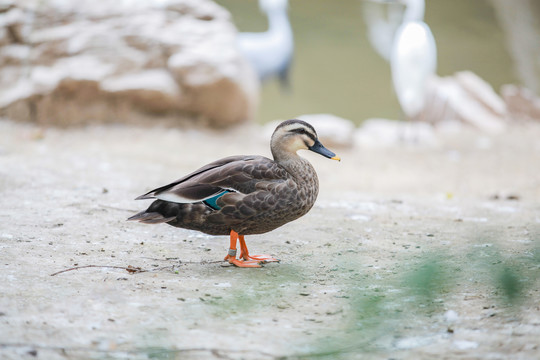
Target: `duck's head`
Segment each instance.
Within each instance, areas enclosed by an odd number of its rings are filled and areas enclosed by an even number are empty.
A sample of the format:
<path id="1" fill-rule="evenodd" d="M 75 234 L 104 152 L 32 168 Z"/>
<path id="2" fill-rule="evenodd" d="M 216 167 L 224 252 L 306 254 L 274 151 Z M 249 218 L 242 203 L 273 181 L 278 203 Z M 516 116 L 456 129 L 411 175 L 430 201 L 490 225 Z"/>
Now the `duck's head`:
<path id="1" fill-rule="evenodd" d="M 271 140 L 271 150 L 273 156 L 276 161 L 295 155 L 298 150 L 309 150 L 331 159 L 336 160 L 341 160 L 335 154 L 323 146 L 318 139 L 315 129 L 309 123 L 296 119 L 285 121 L 278 125 L 273 134 Z"/>

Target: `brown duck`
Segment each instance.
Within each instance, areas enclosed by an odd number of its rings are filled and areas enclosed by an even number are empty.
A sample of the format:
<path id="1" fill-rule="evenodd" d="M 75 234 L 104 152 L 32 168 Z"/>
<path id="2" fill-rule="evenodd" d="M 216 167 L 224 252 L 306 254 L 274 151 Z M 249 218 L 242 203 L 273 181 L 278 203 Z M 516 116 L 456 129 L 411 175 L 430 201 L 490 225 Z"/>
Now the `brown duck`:
<path id="1" fill-rule="evenodd" d="M 225 260 L 239 267 L 260 267 L 260 264 L 279 260 L 267 255 L 250 255 L 244 239 L 245 235 L 266 233 L 306 214 L 312 207 L 318 194 L 319 185 L 317 175 L 311 164 L 305 159 L 297 155 L 298 150 L 310 150 L 331 159 L 340 160 L 335 154 L 327 149 L 319 142 L 315 129 L 308 123 L 296 119 L 282 122 L 275 130 L 271 138 L 271 150 L 274 160 L 261 156 L 230 156 L 211 163 L 180 179 L 135 198 L 138 199 L 157 199 L 145 210 L 127 219 L 149 224 L 166 223 L 173 226 L 200 231 L 212 235 L 230 235 L 230 248 Z M 237 241 L 240 241 L 240 256 L 236 258 Z"/>

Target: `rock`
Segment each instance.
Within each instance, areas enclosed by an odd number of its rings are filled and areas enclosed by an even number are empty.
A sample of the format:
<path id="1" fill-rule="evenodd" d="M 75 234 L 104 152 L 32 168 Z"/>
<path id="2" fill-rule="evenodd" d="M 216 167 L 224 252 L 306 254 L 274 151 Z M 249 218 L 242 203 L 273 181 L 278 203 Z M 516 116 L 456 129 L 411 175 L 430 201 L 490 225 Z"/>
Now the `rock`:
<path id="1" fill-rule="evenodd" d="M 3 45 L 0 49 L 0 66 L 17 65 L 26 59 L 30 57 L 30 53 L 31 49 L 29 46 L 17 44 L 10 44 L 8 45 Z M 0 34 L 2 30 L 6 30 L 0 28 Z M 1 39 L 0 44 L 1 46 Z"/>
<path id="2" fill-rule="evenodd" d="M 458 120 L 474 127 L 484 132 L 493 133 L 499 133 L 504 131 L 506 127 L 505 119 L 506 115 L 505 105 L 501 105 L 501 101 L 489 85 L 470 73 L 459 73 L 451 77 L 434 77 L 429 85 L 430 89 L 430 105 L 425 111 L 429 114 L 428 118 L 434 119 L 434 123 L 442 122 L 452 120 Z"/>
<path id="3" fill-rule="evenodd" d="M 479 344 L 477 342 L 465 340 L 457 340 L 453 342 L 454 347 L 458 349 L 459 350 L 470 350 L 478 348 Z"/>
<path id="4" fill-rule="evenodd" d="M 24 37 L 23 26 L 25 18 L 24 12 L 19 8 L 13 7 L 2 13 L 0 13 L 0 28 L 5 29 L 2 33 L 2 44 L 13 43 L 20 43 L 24 42 Z"/>
<path id="5" fill-rule="evenodd" d="M 180 88 L 169 73 L 163 69 L 151 69 L 139 73 L 122 75 L 105 79 L 100 85 L 101 90 L 115 95 L 115 98 L 122 102 L 131 103 L 148 111 L 160 113 L 165 112 L 171 109 L 179 110 L 179 105 L 178 100 L 181 96 Z"/>
<path id="6" fill-rule="evenodd" d="M 34 84 L 30 81 L 19 81 L 13 86 L 8 89 L 10 91 L 4 91 L 0 92 L 0 107 L 6 108 L 10 105 L 16 102 L 20 99 L 30 98 L 34 92 Z"/>
<path id="7" fill-rule="evenodd" d="M 188 111 L 199 114 L 211 119 L 220 118 L 223 125 L 239 123 L 246 117 L 250 118 L 254 115 L 258 101 L 259 90 L 256 75 L 244 59 L 239 57 L 235 47 L 225 49 L 217 43 L 208 42 L 208 43 L 201 42 L 193 46 L 192 51 L 183 51 L 172 55 L 168 60 L 167 64 L 168 68 L 185 93 L 182 99 L 183 107 Z M 226 42 L 230 43 L 235 41 L 233 37 L 229 37 Z"/>
<path id="8" fill-rule="evenodd" d="M 479 102 L 487 109 L 491 111 L 494 115 L 502 117 L 506 116 L 506 105 L 499 95 L 493 90 L 492 86 L 477 75 L 470 71 L 462 71 L 455 74 L 454 77 L 466 93 Z"/>
<path id="9" fill-rule="evenodd" d="M 508 84 L 501 87 L 501 94 L 505 102 L 508 109 L 509 115 L 512 119 L 521 120 L 533 120 L 540 121 L 540 98 L 536 96 L 533 92 L 526 88 L 510 84 Z"/>
<path id="10" fill-rule="evenodd" d="M 27 120 L 50 124 L 78 124 L 91 122 L 149 120 L 159 117 L 179 122 L 189 117 L 198 119 L 215 126 L 226 126 L 242 122 L 252 118 L 258 102 L 258 79 L 237 51 L 235 44 L 236 30 L 227 11 L 209 0 L 145 0 L 112 2 L 104 0 L 83 0 L 76 2 L 57 0 L 42 1 L 22 0 L 0 9 L 0 60 L 0 114 L 18 120 Z"/>
<path id="11" fill-rule="evenodd" d="M 453 310 L 447 310 L 443 315 L 445 321 L 448 322 L 456 322 L 459 320 L 459 316 L 457 312 Z"/>
<path id="12" fill-rule="evenodd" d="M 433 125 L 423 122 L 404 122 L 395 120 L 381 119 L 375 118 L 365 120 L 359 128 L 354 133 L 355 144 L 362 147 L 372 147 L 376 148 L 396 146 L 405 143 L 413 143 L 419 145 L 430 146 L 434 146 L 438 144 L 437 136 L 434 131 Z"/>

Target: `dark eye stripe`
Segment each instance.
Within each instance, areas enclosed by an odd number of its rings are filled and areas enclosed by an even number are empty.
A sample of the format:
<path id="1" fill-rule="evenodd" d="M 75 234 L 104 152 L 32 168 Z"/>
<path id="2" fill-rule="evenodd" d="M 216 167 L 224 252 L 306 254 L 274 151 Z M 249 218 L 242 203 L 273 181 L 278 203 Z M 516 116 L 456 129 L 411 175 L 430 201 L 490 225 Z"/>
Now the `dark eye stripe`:
<path id="1" fill-rule="evenodd" d="M 289 132 L 296 133 L 308 136 L 308 137 L 314 141 L 316 141 L 316 138 L 312 133 L 308 132 L 303 128 L 295 128 L 297 129 L 293 129 L 289 130 Z"/>

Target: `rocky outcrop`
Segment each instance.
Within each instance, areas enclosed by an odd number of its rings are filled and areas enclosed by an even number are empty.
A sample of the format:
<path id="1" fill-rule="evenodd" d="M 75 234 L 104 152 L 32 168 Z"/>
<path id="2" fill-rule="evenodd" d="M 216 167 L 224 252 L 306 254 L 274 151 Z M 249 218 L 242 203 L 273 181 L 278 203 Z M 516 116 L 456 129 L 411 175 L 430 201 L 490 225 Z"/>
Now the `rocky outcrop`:
<path id="1" fill-rule="evenodd" d="M 416 146 L 429 147 L 433 147 L 438 146 L 439 142 L 435 127 L 431 124 L 425 122 L 415 121 L 399 121 L 380 118 L 372 118 L 364 121 L 360 127 L 354 131 L 354 135 L 355 145 L 364 148 L 383 148 L 413 144 Z"/>
<path id="2" fill-rule="evenodd" d="M 435 124 L 437 123 L 456 120 L 474 127 L 482 131 L 490 133 L 496 133 L 503 132 L 506 128 L 506 106 L 504 102 L 488 83 L 470 71 L 463 71 L 447 77 L 434 77 L 429 84 L 427 107 L 424 111 L 424 118 Z"/>
<path id="3" fill-rule="evenodd" d="M 74 1 L 61 0 L 33 1 L 29 0 L 5 1 L 0 2 L 0 114 L 18 120 L 28 120 L 40 123 L 68 125 L 93 122 L 126 121 L 149 121 L 160 118 L 178 121 L 195 118 L 215 126 L 226 126 L 244 121 L 252 117 L 257 104 L 258 79 L 237 51 L 235 45 L 236 30 L 227 11 L 209 0 L 125 0 L 121 1 L 91 0 Z"/>
<path id="4" fill-rule="evenodd" d="M 501 94 L 507 106 L 509 115 L 512 120 L 523 121 L 540 121 L 540 97 L 536 96 L 532 91 L 524 87 L 512 84 L 508 84 L 501 87 Z"/>

